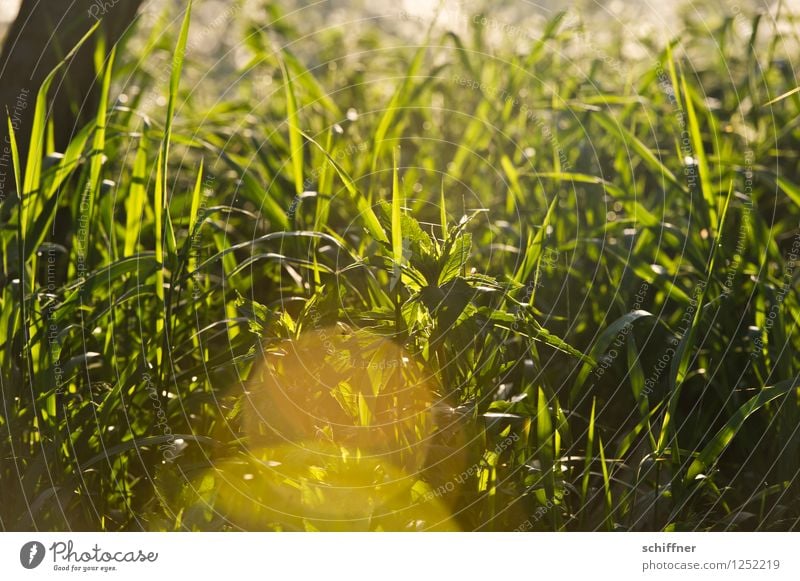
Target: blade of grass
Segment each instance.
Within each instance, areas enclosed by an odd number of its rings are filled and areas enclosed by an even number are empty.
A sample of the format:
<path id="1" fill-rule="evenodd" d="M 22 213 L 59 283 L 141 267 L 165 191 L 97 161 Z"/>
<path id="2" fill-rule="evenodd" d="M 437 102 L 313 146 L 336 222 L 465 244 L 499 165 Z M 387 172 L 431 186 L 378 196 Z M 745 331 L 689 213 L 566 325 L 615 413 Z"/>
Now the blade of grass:
<path id="1" fill-rule="evenodd" d="M 603 487 L 605 503 L 605 511 L 606 517 L 604 521 L 604 525 L 607 530 L 613 530 L 613 525 L 611 517 L 613 512 L 613 499 L 610 481 L 610 477 L 602 439 L 601 436 L 598 440 L 598 448 L 600 457 L 603 482 Z"/>
<path id="2" fill-rule="evenodd" d="M 392 237 L 392 247 L 393 259 L 399 269 L 403 259 L 402 232 L 402 193 L 400 187 L 396 149 L 393 154 L 392 211 L 391 219 Z"/>
<path id="3" fill-rule="evenodd" d="M 160 339 L 165 327 L 165 322 L 170 320 L 170 306 L 164 294 L 165 276 L 166 266 L 164 260 L 164 238 L 166 234 L 169 251 L 174 255 L 176 247 L 170 220 L 167 175 L 173 123 L 180 81 L 185 55 L 192 10 L 193 0 L 189 0 L 185 12 L 172 62 L 164 134 L 158 157 L 154 199 L 155 221 L 155 246 L 156 260 L 161 266 L 156 275 L 156 295 L 164 306 L 163 316 L 156 318 L 156 337 Z M 164 334 L 162 346 L 157 347 L 156 352 L 157 365 L 161 368 L 161 377 L 166 377 L 166 371 L 163 366 L 163 349 L 168 348 L 169 338 Z"/>
<path id="4" fill-rule="evenodd" d="M 716 461 L 741 429 L 745 421 L 753 414 L 777 398 L 790 395 L 795 391 L 795 397 L 800 396 L 797 392 L 800 387 L 800 379 L 796 378 L 783 381 L 773 386 L 763 388 L 760 392 L 745 403 L 726 423 L 704 447 L 688 469 L 686 476 L 686 482 L 693 480 Z"/>
<path id="5" fill-rule="evenodd" d="M 581 484 L 581 504 L 585 507 L 590 482 L 591 466 L 594 451 L 596 407 L 596 397 L 592 397 L 592 405 L 587 432 L 585 450 L 584 467 Z"/>
<path id="6" fill-rule="evenodd" d="M 376 174 L 378 164 L 389 130 L 394 124 L 399 112 L 405 105 L 405 101 L 414 80 L 422 65 L 428 46 L 427 41 L 420 46 L 412 60 L 403 82 L 393 96 L 386 108 L 375 130 L 373 138 L 373 152 L 371 164 L 371 176 Z M 372 188 L 369 189 L 368 200 L 372 195 Z"/>
<path id="7" fill-rule="evenodd" d="M 721 228 L 721 224 L 718 220 L 717 195 L 712 186 L 705 148 L 692 94 L 687 83 L 685 75 L 681 72 L 680 80 L 683 93 L 692 145 L 692 150 L 698 169 L 702 196 L 708 208 L 708 225 L 715 234 Z"/>
<path id="8" fill-rule="evenodd" d="M 304 190 L 303 170 L 304 164 L 304 158 L 302 134 L 298 124 L 298 115 L 297 102 L 293 83 L 287 67 L 281 56 L 280 61 L 281 70 L 284 80 L 285 93 L 287 102 L 287 120 L 289 131 L 289 137 L 290 151 L 289 153 L 296 195 L 302 194 Z"/>
<path id="9" fill-rule="evenodd" d="M 124 245 L 124 256 L 133 256 L 140 238 L 145 205 L 147 201 L 146 179 L 147 171 L 147 148 L 143 137 L 141 137 L 137 146 L 134 162 L 129 193 L 126 203 L 126 225 Z"/>
<path id="10" fill-rule="evenodd" d="M 353 201 L 356 205 L 361 217 L 364 221 L 366 229 L 373 238 L 380 242 L 388 243 L 389 241 L 368 199 L 364 197 L 358 189 L 353 180 L 341 166 L 336 161 L 322 146 L 306 133 L 302 133 L 306 140 L 313 144 L 322 152 L 345 186 Z"/>

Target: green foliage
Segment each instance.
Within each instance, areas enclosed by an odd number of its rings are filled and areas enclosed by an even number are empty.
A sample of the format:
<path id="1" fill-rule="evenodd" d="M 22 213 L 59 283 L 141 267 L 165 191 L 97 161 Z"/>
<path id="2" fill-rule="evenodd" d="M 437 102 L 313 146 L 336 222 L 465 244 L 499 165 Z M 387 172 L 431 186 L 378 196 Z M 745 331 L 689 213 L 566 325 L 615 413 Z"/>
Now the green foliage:
<path id="1" fill-rule="evenodd" d="M 624 79 L 608 62 L 614 46 L 586 47 L 580 26 L 555 18 L 525 52 L 489 49 L 479 26 L 470 40 L 432 26 L 424 48 L 353 52 L 336 69 L 312 66 L 312 58 L 272 49 L 303 37 L 286 19 L 247 23 L 246 53 L 219 103 L 214 88 L 180 86 L 180 79 L 202 68 L 189 49 L 190 7 L 172 43 L 151 39 L 140 54 L 113 53 L 96 72 L 102 95 L 96 117 L 62 153 L 48 149 L 46 107 L 49 79 L 37 98 L 28 167 L 13 166 L 18 193 L 0 206 L 0 390 L 0 528 L 10 530 L 267 529 L 296 530 L 347 529 L 346 521 L 331 522 L 330 505 L 353 507 L 353 529 L 524 530 L 794 530 L 800 526 L 800 390 L 800 298 L 798 281 L 798 96 L 776 46 L 768 43 L 770 57 L 753 83 L 755 48 L 726 20 L 713 31 L 717 54 L 707 55 L 709 38 L 686 22 L 685 35 L 667 47 L 651 45 L 658 62 L 632 62 Z M 305 447 L 256 447 L 245 418 L 266 360 L 326 329 L 345 339 L 363 332 L 392 341 L 431 375 L 436 430 L 410 425 L 402 440 L 408 450 L 425 438 L 426 459 L 409 476 L 340 439 L 327 423 L 313 426 L 319 439 Z M 329 396 L 336 413 L 358 428 L 379 426 L 380 409 L 354 378 L 381 386 L 393 372 L 378 364 L 342 378 L 330 393 L 309 395 L 308 407 Z M 336 62 L 348 48 L 332 29 L 313 40 L 316 62 Z M 138 64 L 140 56 L 168 53 L 171 76 L 160 79 Z M 365 497 L 339 496 L 333 489 L 367 483 Z M 237 504 L 232 478 L 240 480 L 254 506 Z M 147 109 L 145 93 L 165 97 L 166 111 Z M 130 83 L 141 89 L 128 105 L 115 99 Z M 297 512 L 284 518 L 269 506 L 276 497 Z M 393 83 L 364 82 L 365 71 L 378 71 Z M 272 79 L 275 91 L 260 95 L 262 78 Z"/>

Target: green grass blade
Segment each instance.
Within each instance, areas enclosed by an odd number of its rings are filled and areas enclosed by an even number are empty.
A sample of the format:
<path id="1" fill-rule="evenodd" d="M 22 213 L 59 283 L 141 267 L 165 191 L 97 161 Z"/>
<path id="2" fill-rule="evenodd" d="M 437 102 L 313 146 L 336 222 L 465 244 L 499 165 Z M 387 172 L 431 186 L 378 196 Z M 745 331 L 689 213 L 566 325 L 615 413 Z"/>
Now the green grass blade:
<path id="1" fill-rule="evenodd" d="M 31 128 L 29 149 L 22 192 L 28 194 L 38 188 L 40 178 L 46 138 L 47 114 L 49 109 L 48 92 L 56 75 L 94 33 L 101 24 L 97 21 L 87 32 L 67 55 L 44 79 L 39 89 L 36 100 L 32 127 Z"/>
<path id="2" fill-rule="evenodd" d="M 194 233 L 199 211 L 202 193 L 203 193 L 203 182 L 204 160 L 201 159 L 200 165 L 192 192 L 188 231 L 189 231 L 190 235 Z"/>
<path id="3" fill-rule="evenodd" d="M 591 466 L 593 458 L 595 438 L 596 404 L 596 398 L 593 396 L 591 412 L 589 419 L 585 449 L 584 468 L 581 483 L 581 503 L 585 505 L 590 482 Z"/>
<path id="4" fill-rule="evenodd" d="M 602 438 L 598 438 L 598 447 L 600 458 L 603 482 L 603 489 L 604 493 L 606 517 L 604 522 L 607 529 L 612 531 L 613 527 L 611 517 L 613 510 L 613 498 L 610 480 L 610 476 L 603 443 Z"/>
<path id="5" fill-rule="evenodd" d="M 393 155 L 393 171 L 392 204 L 391 224 L 392 232 L 392 248 L 393 258 L 398 269 L 400 268 L 403 258 L 403 251 L 402 240 L 403 236 L 402 229 L 402 206 L 403 202 L 399 179 L 396 150 Z"/>
<path id="6" fill-rule="evenodd" d="M 290 157 L 292 172 L 295 188 L 295 193 L 298 195 L 304 191 L 304 183 L 303 174 L 304 160 L 303 143 L 301 130 L 298 124 L 298 110 L 296 97 L 292 80 L 286 64 L 281 57 L 280 65 L 284 80 L 285 93 L 287 102 L 287 121 L 289 129 Z"/>
<path id="7" fill-rule="evenodd" d="M 718 220 L 717 195 L 712 186 L 707 158 L 693 97 L 688 86 L 685 75 L 681 74 L 681 86 L 683 91 L 689 129 L 692 145 L 692 151 L 697 165 L 702 193 L 709 211 L 708 224 L 711 229 L 717 231 L 721 228 L 721 224 Z"/>
<path id="8" fill-rule="evenodd" d="M 406 75 L 404 79 L 388 104 L 375 130 L 373 138 L 373 152 L 371 164 L 371 175 L 375 175 L 380 157 L 390 128 L 396 124 L 396 119 L 408 96 L 415 78 L 418 74 L 424 60 L 427 49 L 427 43 L 422 43 L 412 60 Z"/>
<path id="9" fill-rule="evenodd" d="M 777 398 L 794 394 L 795 398 L 799 397 L 800 379 L 795 378 L 783 381 L 773 386 L 763 388 L 758 394 L 749 400 L 734 414 L 701 451 L 697 457 L 692 463 L 686 475 L 686 481 L 692 481 L 716 461 L 741 429 L 745 421 L 753 414 Z M 793 401 L 788 405 L 794 405 Z"/>
<path id="10" fill-rule="evenodd" d="M 141 137 L 137 146 L 128 198 L 125 203 L 126 207 L 126 225 L 124 245 L 124 256 L 128 257 L 133 255 L 141 235 L 142 222 L 144 218 L 144 211 L 147 200 L 146 182 L 147 178 L 147 148 L 143 137 Z M 156 213 L 160 214 L 159 210 L 155 207 Z"/>
<path id="11" fill-rule="evenodd" d="M 389 241 L 383 229 L 377 216 L 368 200 L 361 194 L 352 178 L 348 174 L 322 146 L 306 133 L 302 133 L 305 139 L 314 145 L 323 152 L 326 158 L 342 181 L 355 204 L 365 224 L 366 229 L 373 238 L 378 241 L 388 243 Z"/>
<path id="12" fill-rule="evenodd" d="M 444 182 L 444 178 L 443 177 L 440 187 L 439 210 L 440 227 L 443 241 L 446 242 L 448 234 L 448 220 L 446 202 Z"/>
<path id="13" fill-rule="evenodd" d="M 615 120 L 603 112 L 595 112 L 592 116 L 609 134 L 619 136 L 623 144 L 634 153 L 641 157 L 643 163 L 664 177 L 668 181 L 682 190 L 686 191 L 686 187 L 674 174 L 643 142 L 627 129 L 623 127 Z"/>
<path id="14" fill-rule="evenodd" d="M 102 169 L 106 159 L 105 152 L 108 115 L 109 94 L 116 51 L 116 46 L 111 51 L 105 64 L 103 71 L 100 98 L 98 106 L 90 163 L 89 183 L 86 193 L 86 227 L 82 229 L 83 235 L 82 243 L 84 248 L 88 248 L 91 235 L 96 197 L 100 190 L 102 178 Z M 98 43 L 98 48 L 94 56 L 98 61 L 102 58 L 100 54 L 104 49 L 104 43 Z"/>

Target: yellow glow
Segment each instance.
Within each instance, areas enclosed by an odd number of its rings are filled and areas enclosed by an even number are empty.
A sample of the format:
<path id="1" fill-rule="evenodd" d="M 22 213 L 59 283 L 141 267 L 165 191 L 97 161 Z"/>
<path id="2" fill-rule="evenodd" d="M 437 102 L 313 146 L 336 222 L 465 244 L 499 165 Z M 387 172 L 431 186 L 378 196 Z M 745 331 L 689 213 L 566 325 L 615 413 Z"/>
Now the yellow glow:
<path id="1" fill-rule="evenodd" d="M 311 443 L 327 443 L 356 455 L 390 463 L 412 474 L 421 471 L 436 426 L 432 410 L 435 400 L 435 381 L 423 364 L 391 340 L 363 331 L 344 333 L 339 328 L 326 328 L 308 332 L 298 340 L 286 343 L 268 354 L 250 386 L 244 410 L 244 428 L 252 448 L 258 449 L 287 444 L 304 447 Z"/>
<path id="2" fill-rule="evenodd" d="M 335 531 L 372 531 L 425 530 L 452 531 L 458 530 L 446 509 L 421 480 L 397 469 L 387 462 L 370 458 L 356 458 L 329 445 L 318 444 L 317 450 L 308 444 L 303 448 L 291 445 L 268 449 L 221 463 L 214 471 L 214 487 L 218 500 L 216 508 L 239 526 L 251 530 L 271 529 Z"/>
<path id="3" fill-rule="evenodd" d="M 422 362 L 393 341 L 365 331 L 350 331 L 337 327 L 311 331 L 268 352 L 255 371 L 244 398 L 243 423 L 248 451 L 218 464 L 206 476 L 206 486 L 214 490 L 215 508 L 241 527 L 251 529 L 332 530 L 456 530 L 456 525 L 443 505 L 421 477 L 436 428 L 434 409 L 437 391 L 435 380 Z"/>

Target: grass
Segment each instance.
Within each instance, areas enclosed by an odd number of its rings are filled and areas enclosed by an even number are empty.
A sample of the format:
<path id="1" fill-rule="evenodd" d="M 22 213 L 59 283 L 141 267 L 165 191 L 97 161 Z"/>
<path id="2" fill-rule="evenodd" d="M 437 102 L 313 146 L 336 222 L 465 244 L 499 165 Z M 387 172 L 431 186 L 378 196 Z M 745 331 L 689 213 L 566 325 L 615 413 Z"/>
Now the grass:
<path id="1" fill-rule="evenodd" d="M 759 15 L 684 23 L 681 36 L 664 45 L 647 39 L 648 60 L 628 59 L 613 41 L 586 41 L 586 25 L 555 17 L 525 51 L 488 43 L 486 29 L 474 21 L 466 38 L 431 26 L 422 46 L 397 46 L 365 34 L 353 40 L 332 28 L 310 41 L 273 7 L 265 22 L 246 23 L 245 60 L 217 92 L 213 79 L 180 85 L 208 67 L 185 53 L 191 18 L 134 49 L 125 44 L 97 60 L 102 97 L 95 122 L 78 132 L 64 153 L 51 150 L 44 92 L 37 98 L 28 167 L 14 167 L 18 192 L 1 204 L 0 429 L 0 528 L 55 530 L 797 530 L 800 525 L 800 351 L 797 256 L 800 252 L 797 82 L 787 62 L 797 39 L 777 32 Z M 167 79 L 144 63 L 163 52 L 172 62 Z M 151 107 L 163 91 L 166 108 Z"/>

